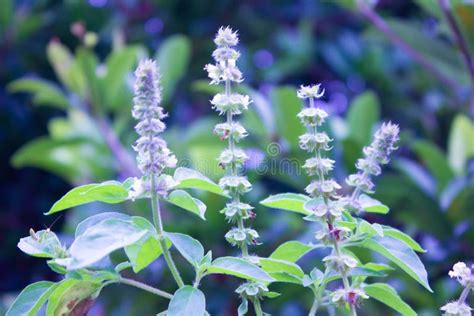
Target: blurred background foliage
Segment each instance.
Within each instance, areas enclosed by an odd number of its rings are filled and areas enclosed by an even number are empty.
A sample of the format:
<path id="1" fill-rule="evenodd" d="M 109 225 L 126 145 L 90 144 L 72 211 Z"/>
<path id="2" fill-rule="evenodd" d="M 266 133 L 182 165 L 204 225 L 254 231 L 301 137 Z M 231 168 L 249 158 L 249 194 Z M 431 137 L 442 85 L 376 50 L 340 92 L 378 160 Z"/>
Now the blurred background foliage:
<path id="1" fill-rule="evenodd" d="M 305 154 L 296 145 L 302 128 L 295 116 L 301 105 L 294 90 L 297 85 L 321 82 L 326 90 L 323 106 L 332 114 L 328 133 L 337 140 L 334 154 L 339 162 L 335 177 L 341 181 L 352 171 L 363 146 L 369 143 L 372 132 L 382 120 L 391 120 L 401 125 L 402 141 L 391 168 L 379 179 L 376 197 L 392 208 L 390 214 L 382 218 L 367 216 L 368 221 L 374 220 L 401 228 L 416 238 L 428 252 L 421 256 L 427 267 L 435 294 L 430 294 L 395 271 L 390 282 L 421 315 L 436 315 L 439 307 L 460 291 L 447 277 L 447 271 L 457 260 L 474 260 L 474 64 L 474 2 L 466 0 L 373 1 L 361 3 L 352 0 L 322 1 L 229 1 L 74 0 L 58 1 L 0 0 L 0 129 L 2 189 L 0 275 L 0 312 L 27 283 L 55 277 L 41 261 L 21 255 L 15 244 L 31 228 L 40 229 L 55 221 L 41 214 L 74 185 L 129 177 L 136 173 L 135 161 L 130 149 L 135 137 L 131 115 L 133 72 L 139 58 L 156 57 L 162 71 L 164 104 L 169 114 L 166 138 L 182 164 L 198 169 L 216 180 L 222 174 L 214 160 L 225 145 L 212 132 L 214 124 L 221 120 L 212 112 L 208 100 L 217 89 L 209 85 L 202 66 L 211 61 L 212 39 L 219 25 L 230 25 L 240 31 L 241 67 L 246 79 L 242 88 L 255 100 L 242 120 L 251 135 L 243 144 L 251 157 L 247 169 L 255 188 L 247 197 L 257 208 L 258 215 L 253 224 L 261 234 L 263 245 L 252 250 L 266 256 L 279 244 L 289 239 L 311 240 L 313 228 L 296 216 L 260 207 L 257 202 L 270 194 L 289 191 L 301 192 L 309 179 L 299 170 Z M 168 209 L 165 221 L 170 230 L 185 232 L 199 239 L 218 256 L 231 252 L 223 238 L 228 226 L 219 212 L 225 201 L 220 197 L 205 194 L 200 197 L 208 204 L 207 222 L 197 222 L 196 218 Z M 95 315 L 150 315 L 163 309 L 163 303 L 132 289 L 113 287 L 105 291 L 91 313 Z M 214 315 L 234 315 L 238 302 L 234 291 L 239 281 L 218 277 L 207 281 L 203 289 L 207 293 L 209 310 Z M 299 288 L 286 285 L 280 297 L 265 302 L 265 310 L 276 315 L 304 315 L 310 304 L 310 294 Z M 119 207 L 96 204 L 68 211 L 53 227 L 67 243 L 76 223 L 86 216 Z M 146 282 L 163 284 L 165 290 L 173 284 L 158 262 L 139 276 Z M 364 315 L 390 314 L 378 303 L 366 303 Z M 147 205 L 124 204 L 124 212 L 148 215 Z M 323 255 L 316 253 L 302 259 L 308 268 Z"/>

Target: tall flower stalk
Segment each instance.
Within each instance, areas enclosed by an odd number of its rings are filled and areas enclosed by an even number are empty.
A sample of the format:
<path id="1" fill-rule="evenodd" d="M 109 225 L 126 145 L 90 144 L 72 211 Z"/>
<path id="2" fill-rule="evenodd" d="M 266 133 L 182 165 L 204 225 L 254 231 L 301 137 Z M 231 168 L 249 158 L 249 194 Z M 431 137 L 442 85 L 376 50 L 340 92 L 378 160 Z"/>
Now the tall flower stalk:
<path id="1" fill-rule="evenodd" d="M 141 179 L 135 181 L 133 189 L 131 193 L 131 197 L 137 196 L 145 193 L 149 193 L 151 200 L 151 204 L 153 215 L 153 221 L 157 231 L 160 245 L 167 264 L 175 280 L 179 287 L 183 287 L 184 283 L 167 247 L 164 234 L 159 202 L 160 197 L 164 197 L 173 186 L 174 182 L 170 176 L 162 174 L 163 170 L 168 167 L 172 168 L 176 167 L 177 162 L 175 157 L 168 148 L 166 142 L 158 135 L 164 131 L 165 127 L 163 120 L 166 116 L 163 109 L 160 105 L 161 101 L 161 92 L 159 71 L 155 62 L 151 60 L 145 60 L 140 63 L 135 73 L 136 78 L 134 104 L 132 111 L 132 116 L 140 122 L 134 127 L 139 136 L 140 136 L 133 147 L 137 154 L 137 161 L 139 169 L 143 175 Z"/>
<path id="2" fill-rule="evenodd" d="M 323 152 L 327 152 L 331 150 L 330 142 L 332 141 L 326 133 L 320 129 L 328 115 L 324 110 L 315 106 L 315 100 L 323 96 L 324 92 L 319 85 L 302 86 L 297 94 L 300 99 L 309 100 L 308 107 L 304 108 L 298 115 L 302 123 L 307 129 L 307 133 L 300 136 L 299 141 L 300 148 L 313 154 L 313 158 L 307 159 L 303 167 L 308 175 L 317 177 L 304 189 L 313 199 L 313 210 L 317 220 L 323 223 L 324 228 L 316 233 L 316 237 L 332 249 L 331 254 L 322 259 L 326 266 L 325 276 L 333 271 L 341 276 L 343 288 L 335 291 L 332 295 L 332 302 L 339 304 L 348 304 L 352 315 L 357 315 L 356 306 L 359 297 L 366 297 L 363 291 L 351 286 L 348 276 L 352 268 L 356 267 L 358 261 L 351 256 L 343 253 L 340 245 L 348 231 L 345 227 L 338 227 L 336 223 L 342 217 L 343 206 L 336 191 L 342 187 L 335 180 L 330 178 L 329 174 L 334 166 L 334 161 L 323 156 Z M 320 286 L 314 289 L 315 297 L 314 303 L 309 315 L 315 315 L 321 303 L 324 287 Z"/>
<path id="3" fill-rule="evenodd" d="M 252 185 L 241 172 L 248 157 L 245 152 L 237 147 L 237 143 L 249 135 L 245 129 L 234 117 L 246 110 L 251 102 L 249 96 L 233 92 L 232 85 L 243 81 L 242 73 L 236 65 L 236 61 L 240 57 L 240 53 L 234 48 L 239 43 L 238 34 L 229 27 L 220 27 L 214 41 L 217 47 L 212 54 L 216 64 L 207 64 L 205 68 L 213 85 L 224 84 L 224 91 L 215 95 L 210 102 L 219 115 L 225 115 L 226 122 L 215 125 L 214 132 L 223 140 L 227 140 L 228 145 L 218 158 L 218 164 L 225 170 L 225 176 L 219 180 L 219 185 L 232 197 L 222 211 L 228 222 L 235 225 L 226 233 L 225 238 L 231 245 L 239 247 L 243 258 L 248 260 L 249 256 L 248 246 L 257 243 L 258 233 L 253 229 L 245 226 L 245 221 L 255 216 L 252 206 L 241 201 L 241 196 L 251 190 Z M 243 283 L 236 291 L 243 298 L 245 306 L 247 298 L 252 301 L 257 315 L 262 315 L 260 304 L 261 295 L 268 290 L 263 284 L 252 282 Z"/>

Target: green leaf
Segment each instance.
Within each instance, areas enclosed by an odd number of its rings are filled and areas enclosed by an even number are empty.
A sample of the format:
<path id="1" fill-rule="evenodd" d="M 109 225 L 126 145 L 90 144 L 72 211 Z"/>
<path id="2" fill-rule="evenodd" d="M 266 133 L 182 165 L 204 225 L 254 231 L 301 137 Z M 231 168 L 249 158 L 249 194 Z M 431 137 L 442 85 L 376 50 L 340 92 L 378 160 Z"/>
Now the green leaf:
<path id="1" fill-rule="evenodd" d="M 112 204 L 120 203 L 128 199 L 128 190 L 125 189 L 120 182 L 112 181 L 108 181 L 102 183 L 85 185 L 77 187 L 71 190 L 52 206 L 52 208 L 44 215 L 48 215 L 67 209 L 84 204 L 97 201 Z"/>
<path id="2" fill-rule="evenodd" d="M 291 262 L 295 262 L 297 261 L 312 249 L 312 247 L 308 245 L 298 241 L 288 241 L 278 247 L 270 256 L 270 258 L 280 260 L 285 260 Z"/>
<path id="3" fill-rule="evenodd" d="M 395 238 L 386 236 L 384 237 L 375 236 L 370 239 L 368 239 L 359 244 L 358 246 L 364 247 L 379 253 L 391 261 L 399 267 L 428 290 L 432 292 L 431 288 L 428 281 L 428 275 L 422 262 L 415 253 L 406 243 Z"/>
<path id="4" fill-rule="evenodd" d="M 147 267 L 159 257 L 163 252 L 160 244 L 158 240 L 153 236 L 149 234 L 145 234 L 141 239 L 134 243 L 124 248 L 126 254 L 129 259 L 132 266 L 133 272 L 137 273 Z M 170 243 L 167 244 L 171 245 Z"/>
<path id="5" fill-rule="evenodd" d="M 78 64 L 77 64 L 68 48 L 59 42 L 53 40 L 48 44 L 47 51 L 48 59 L 61 82 L 69 89 L 82 97 L 86 97 L 87 86 L 87 82 L 83 72 Z"/>
<path id="6" fill-rule="evenodd" d="M 41 281 L 29 285 L 25 288 L 20 293 L 6 313 L 6 316 L 33 316 L 37 315 L 39 310 L 49 298 L 50 294 L 55 290 L 56 284 L 52 282 L 46 281 Z"/>
<path id="7" fill-rule="evenodd" d="M 421 247 L 421 245 L 410 236 L 399 230 L 389 226 L 381 226 L 383 227 L 384 235 L 398 239 L 404 242 L 414 250 L 414 251 L 423 253 L 427 251 Z"/>
<path id="8" fill-rule="evenodd" d="M 263 293 L 263 296 L 269 298 L 275 298 L 280 296 L 282 294 L 275 292 L 270 291 L 268 292 Z"/>
<path id="9" fill-rule="evenodd" d="M 260 258 L 259 261 L 260 265 L 264 271 L 270 274 L 272 273 L 279 272 L 287 273 L 301 278 L 304 276 L 304 272 L 298 265 L 294 263 L 289 261 L 276 259 L 272 258 Z"/>
<path id="10" fill-rule="evenodd" d="M 206 304 L 205 296 L 200 290 L 188 285 L 187 285 L 177 290 L 170 302 L 166 316 L 202 316 L 205 314 Z"/>
<path id="11" fill-rule="evenodd" d="M 454 172 L 453 172 L 445 155 L 435 144 L 428 141 L 420 141 L 413 142 L 412 147 L 417 155 L 423 162 L 432 175 L 436 178 L 437 182 L 438 192 L 442 191 L 445 187 L 451 180 L 454 176 Z"/>
<path id="12" fill-rule="evenodd" d="M 181 190 L 173 190 L 165 199 L 166 201 L 179 207 L 191 212 L 198 216 L 205 221 L 205 217 L 204 217 L 206 209 L 206 205 L 199 200 L 195 198 L 193 198 L 190 194 L 185 191 Z"/>
<path id="13" fill-rule="evenodd" d="M 474 131 L 474 124 L 466 115 L 458 115 L 454 120 L 450 131 L 448 143 L 448 159 L 451 167 L 458 175 L 462 174 L 465 168 L 465 165 L 468 159 L 474 156 L 474 143 L 473 139 Z"/>
<path id="14" fill-rule="evenodd" d="M 100 284 L 86 281 L 82 281 L 74 279 L 65 279 L 59 283 L 51 294 L 49 298 L 46 310 L 46 316 L 70 315 L 75 308 L 82 303 L 90 299 L 93 300 L 98 296 L 98 292 L 100 288 Z"/>
<path id="15" fill-rule="evenodd" d="M 46 258 L 56 258 L 58 254 L 58 251 L 61 251 L 62 247 L 61 243 L 55 233 L 48 230 L 40 230 L 42 231 L 35 232 L 33 237 L 31 236 L 21 238 L 17 245 L 20 250 L 27 254 L 35 257 Z"/>
<path id="16" fill-rule="evenodd" d="M 82 72 L 86 80 L 86 84 L 88 96 L 87 96 L 92 105 L 97 108 L 103 106 L 104 99 L 104 92 L 105 90 L 102 86 L 97 76 L 97 69 L 99 61 L 96 55 L 89 48 L 79 47 L 76 53 L 76 62 L 78 66 Z"/>
<path id="17" fill-rule="evenodd" d="M 163 94 L 163 102 L 167 104 L 173 93 L 179 80 L 183 77 L 187 70 L 191 52 L 191 44 L 188 38 L 182 35 L 175 35 L 166 39 L 160 47 L 156 57 L 161 75 L 161 83 Z"/>
<path id="18" fill-rule="evenodd" d="M 167 233 L 165 234 L 167 238 L 169 238 L 171 242 L 185 259 L 189 262 L 194 266 L 197 267 L 203 258 L 204 256 L 204 249 L 199 241 L 187 235 L 179 233 Z"/>
<path id="19" fill-rule="evenodd" d="M 372 92 L 365 92 L 354 99 L 351 103 L 347 116 L 347 120 L 349 127 L 349 133 L 350 137 L 358 141 L 359 145 L 365 145 L 369 143 L 372 137 L 372 129 L 374 125 L 380 118 L 380 105 L 377 96 Z"/>
<path id="20" fill-rule="evenodd" d="M 273 208 L 281 209 L 289 211 L 295 212 L 306 215 L 310 215 L 311 213 L 307 211 L 304 207 L 305 202 L 309 201 L 311 199 L 306 196 L 301 194 L 289 193 L 283 193 L 281 194 L 273 195 L 260 202 L 262 205 Z"/>
<path id="21" fill-rule="evenodd" d="M 239 258 L 229 257 L 222 257 L 214 260 L 208 269 L 208 274 L 224 274 L 236 276 L 241 278 L 255 281 L 272 282 L 273 278 L 271 277 L 264 271 L 257 266 L 244 260 Z"/>
<path id="22" fill-rule="evenodd" d="M 69 102 L 67 98 L 59 88 L 51 82 L 41 79 L 31 79 L 26 78 L 22 79 L 19 79 L 12 82 L 7 86 L 8 91 L 15 93 L 16 92 L 25 92 L 33 94 L 33 103 L 37 105 L 41 105 L 55 107 L 61 109 L 65 109 L 69 107 Z"/>
<path id="23" fill-rule="evenodd" d="M 75 233 L 75 238 L 76 238 L 81 235 L 90 227 L 95 225 L 104 220 L 108 219 L 112 219 L 131 220 L 131 217 L 127 215 L 122 213 L 112 212 L 104 212 L 89 217 L 85 219 L 77 225 Z"/>
<path id="24" fill-rule="evenodd" d="M 122 93 L 124 90 L 128 90 L 126 82 L 127 75 L 132 72 L 138 57 L 138 49 L 135 47 L 125 47 L 117 51 L 112 52 L 107 58 L 106 63 L 106 74 L 102 79 L 102 86 L 107 88 L 104 90 L 106 105 L 117 108 L 123 104 Z"/>
<path id="25" fill-rule="evenodd" d="M 92 143 L 83 139 L 52 139 L 48 137 L 40 137 L 29 142 L 21 147 L 13 156 L 11 160 L 13 166 L 17 168 L 28 167 L 36 167 L 57 174 L 70 182 L 81 181 L 90 178 L 107 178 L 111 177 L 113 171 L 108 164 L 112 162 L 107 150 L 102 144 Z"/>
<path id="26" fill-rule="evenodd" d="M 214 193 L 220 195 L 228 197 L 228 196 L 221 188 L 221 187 L 205 176 L 199 172 L 188 168 L 181 167 L 177 168 L 174 174 L 174 180 L 179 183 L 175 188 L 182 189 L 195 189 L 202 190 Z"/>
<path id="27" fill-rule="evenodd" d="M 71 258 L 70 262 L 67 267 L 69 271 L 87 267 L 101 260 L 115 250 L 131 245 L 141 239 L 148 231 L 131 221 L 127 221 L 119 219 L 106 219 L 90 227 L 82 234 L 75 239 L 69 250 Z"/>
<path id="28" fill-rule="evenodd" d="M 387 214 L 389 211 L 389 207 L 383 204 L 377 200 L 367 195 L 363 194 L 361 194 L 358 200 L 362 208 L 367 212 L 372 213 Z"/>
<path id="29" fill-rule="evenodd" d="M 373 283 L 375 284 L 370 284 L 364 287 L 364 290 L 367 295 L 381 302 L 395 310 L 400 313 L 404 316 L 416 316 L 417 314 L 408 304 L 403 301 L 394 289 L 390 286 L 386 284 L 380 283 Z"/>
<path id="30" fill-rule="evenodd" d="M 285 86 L 272 89 L 270 93 L 270 99 L 274 109 L 275 109 L 276 124 L 280 135 L 284 137 L 292 149 L 293 148 L 298 148 L 298 141 L 300 135 L 304 134 L 305 130 L 297 117 L 298 112 L 301 110 L 301 100 L 298 98 L 294 87 Z"/>

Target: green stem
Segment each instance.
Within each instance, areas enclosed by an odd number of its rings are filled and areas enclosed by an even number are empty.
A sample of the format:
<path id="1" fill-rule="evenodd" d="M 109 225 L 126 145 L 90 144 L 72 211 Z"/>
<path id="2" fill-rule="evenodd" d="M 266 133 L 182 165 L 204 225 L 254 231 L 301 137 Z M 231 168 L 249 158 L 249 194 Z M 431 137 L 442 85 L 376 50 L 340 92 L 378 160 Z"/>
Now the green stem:
<path id="1" fill-rule="evenodd" d="M 263 314 L 262 308 L 261 307 L 260 300 L 257 298 L 256 297 L 253 301 L 254 308 L 256 316 L 262 316 Z"/>
<path id="2" fill-rule="evenodd" d="M 313 291 L 315 296 L 311 309 L 308 315 L 311 316 L 315 316 L 319 308 L 321 297 L 321 291 L 318 291 L 318 289 L 314 289 Z"/>
<path id="3" fill-rule="evenodd" d="M 463 304 L 467 298 L 468 294 L 469 294 L 472 288 L 471 289 L 471 285 L 467 285 L 469 286 L 466 286 L 463 290 L 459 299 L 458 298 L 458 303 L 461 304 Z"/>
<path id="4" fill-rule="evenodd" d="M 158 197 L 156 193 L 156 180 L 154 174 L 151 177 L 151 203 L 152 207 L 153 217 L 154 224 L 157 230 L 159 242 L 166 262 L 171 272 L 173 277 L 180 288 L 184 286 L 184 283 L 176 266 L 172 258 L 166 243 L 166 239 L 164 235 L 160 209 Z"/>
<path id="5" fill-rule="evenodd" d="M 168 299 L 172 299 L 173 295 L 171 294 L 156 288 L 152 287 L 148 285 L 134 280 L 121 277 L 122 278 L 119 278 L 117 282 L 123 284 L 129 285 L 143 290 L 151 293 Z"/>

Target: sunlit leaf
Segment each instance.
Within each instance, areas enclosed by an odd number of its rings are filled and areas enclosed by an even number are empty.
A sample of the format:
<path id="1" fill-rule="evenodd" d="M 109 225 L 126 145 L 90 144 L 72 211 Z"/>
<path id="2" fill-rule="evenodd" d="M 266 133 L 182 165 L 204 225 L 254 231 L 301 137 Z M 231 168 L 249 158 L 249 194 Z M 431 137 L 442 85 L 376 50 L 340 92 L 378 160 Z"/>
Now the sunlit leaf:
<path id="1" fill-rule="evenodd" d="M 204 316 L 206 307 L 206 302 L 204 294 L 198 289 L 188 285 L 186 285 L 178 290 L 173 296 L 170 302 L 166 315 L 169 316 Z"/>
<path id="2" fill-rule="evenodd" d="M 306 196 L 301 194 L 289 193 L 284 193 L 280 194 L 272 195 L 259 203 L 268 207 L 286 210 L 299 213 L 306 215 L 310 215 L 312 213 L 304 208 L 304 203 L 310 200 L 310 198 Z"/>
<path id="3" fill-rule="evenodd" d="M 54 290 L 57 284 L 47 281 L 41 281 L 29 285 L 25 288 L 22 291 L 15 300 L 9 309 L 6 313 L 6 316 L 18 316 L 22 315 L 27 316 L 36 316 L 40 309 L 45 303 L 48 299 L 50 295 Z"/>
<path id="4" fill-rule="evenodd" d="M 166 201 L 190 212 L 196 215 L 205 220 L 205 217 L 204 217 L 206 209 L 206 205 L 199 200 L 195 198 L 193 198 L 190 194 L 185 191 L 181 190 L 175 190 L 170 193 L 165 199 Z"/>
<path id="5" fill-rule="evenodd" d="M 250 280 L 268 282 L 272 282 L 273 280 L 267 273 L 257 266 L 244 260 L 239 258 L 229 257 L 222 257 L 214 260 L 211 265 L 208 269 L 208 274 L 226 274 L 236 276 L 241 278 Z"/>
<path id="6" fill-rule="evenodd" d="M 394 289 L 390 286 L 386 284 L 380 283 L 373 283 L 375 284 L 370 284 L 364 287 L 364 290 L 367 295 L 381 302 L 395 310 L 400 313 L 404 316 L 416 316 L 417 314 L 408 304 L 403 301 Z"/>

